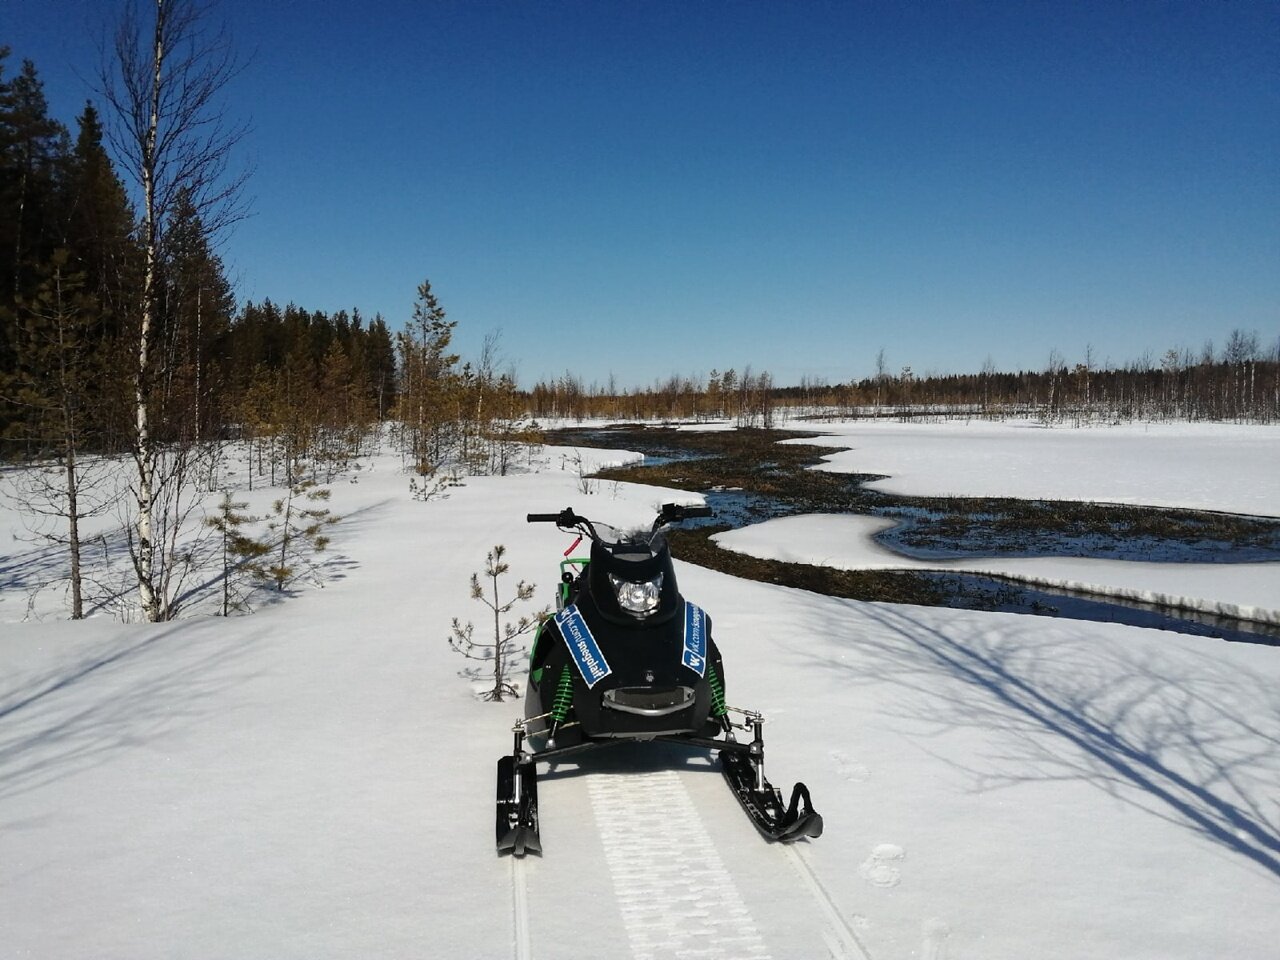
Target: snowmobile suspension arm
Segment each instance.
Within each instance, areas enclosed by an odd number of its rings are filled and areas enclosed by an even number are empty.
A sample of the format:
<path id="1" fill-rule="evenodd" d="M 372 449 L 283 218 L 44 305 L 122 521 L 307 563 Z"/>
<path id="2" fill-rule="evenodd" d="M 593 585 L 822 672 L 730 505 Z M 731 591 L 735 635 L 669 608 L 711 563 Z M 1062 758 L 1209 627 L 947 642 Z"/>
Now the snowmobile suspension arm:
<path id="1" fill-rule="evenodd" d="M 750 755 L 760 752 L 753 749 L 753 743 L 697 737 L 674 735 L 676 736 L 660 736 L 656 738 L 660 741 L 707 749 Z"/>
<path id="2" fill-rule="evenodd" d="M 679 735 L 655 737 L 659 741 L 698 748 L 736 753 L 758 757 L 761 751 L 754 742 L 743 742 Z M 636 741 L 630 738 L 613 738 L 587 741 L 573 745 L 523 753 L 525 759 L 535 762 L 559 760 L 573 755 Z"/>

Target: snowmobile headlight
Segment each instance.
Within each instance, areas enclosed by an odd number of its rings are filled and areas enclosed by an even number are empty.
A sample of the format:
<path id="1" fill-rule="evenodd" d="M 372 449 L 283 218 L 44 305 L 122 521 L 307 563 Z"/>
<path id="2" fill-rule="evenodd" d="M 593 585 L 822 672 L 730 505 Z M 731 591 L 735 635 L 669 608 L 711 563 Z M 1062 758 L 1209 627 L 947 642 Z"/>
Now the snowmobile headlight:
<path id="1" fill-rule="evenodd" d="M 620 607 L 627 612 L 640 617 L 648 616 L 656 611 L 660 603 L 663 574 L 659 573 L 656 577 L 650 580 L 638 582 L 627 581 L 610 574 L 609 579 L 614 589 Z"/>

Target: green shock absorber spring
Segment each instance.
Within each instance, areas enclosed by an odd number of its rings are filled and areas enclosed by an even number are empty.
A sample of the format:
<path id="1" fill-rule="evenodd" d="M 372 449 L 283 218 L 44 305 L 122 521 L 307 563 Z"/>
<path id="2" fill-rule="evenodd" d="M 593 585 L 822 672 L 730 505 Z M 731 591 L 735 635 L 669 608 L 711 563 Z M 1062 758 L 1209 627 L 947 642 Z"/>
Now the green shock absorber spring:
<path id="1" fill-rule="evenodd" d="M 572 676 L 569 666 L 565 665 L 561 672 L 551 711 L 552 720 L 557 724 L 564 724 L 572 705 Z"/>
<path id="2" fill-rule="evenodd" d="M 708 663 L 708 680 L 711 693 L 712 707 L 712 715 L 717 718 L 721 717 L 727 714 L 723 685 L 713 664 Z"/>

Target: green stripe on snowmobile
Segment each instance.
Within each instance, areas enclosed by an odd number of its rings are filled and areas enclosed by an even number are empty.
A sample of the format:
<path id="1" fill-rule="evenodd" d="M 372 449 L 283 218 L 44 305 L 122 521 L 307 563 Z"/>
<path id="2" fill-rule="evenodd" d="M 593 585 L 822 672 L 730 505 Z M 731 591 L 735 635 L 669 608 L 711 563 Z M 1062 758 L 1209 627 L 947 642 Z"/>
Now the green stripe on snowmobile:
<path id="1" fill-rule="evenodd" d="M 713 664 L 707 663 L 707 677 L 710 689 L 712 704 L 712 716 L 719 718 L 728 712 L 725 700 L 723 685 Z"/>
<path id="2" fill-rule="evenodd" d="M 562 669 L 551 712 L 552 719 L 557 723 L 564 723 L 572 706 L 572 672 L 566 664 Z"/>

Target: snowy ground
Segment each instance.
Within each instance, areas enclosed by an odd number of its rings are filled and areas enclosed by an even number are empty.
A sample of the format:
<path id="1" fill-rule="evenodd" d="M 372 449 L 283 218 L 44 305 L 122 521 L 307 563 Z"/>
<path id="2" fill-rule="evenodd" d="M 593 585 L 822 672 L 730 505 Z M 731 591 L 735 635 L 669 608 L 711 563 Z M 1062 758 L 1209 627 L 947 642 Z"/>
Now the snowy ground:
<path id="1" fill-rule="evenodd" d="M 661 748 L 627 748 L 544 774 L 541 784 L 545 856 L 519 863 L 493 855 L 493 773 L 518 707 L 477 702 L 445 640 L 452 616 L 482 621 L 466 583 L 494 543 L 506 544 L 514 575 L 539 583 L 538 605 L 550 602 L 556 562 L 569 540 L 523 515 L 567 506 L 614 524 L 638 523 L 665 494 L 653 488 L 600 483 L 590 494 L 551 450 L 539 473 L 471 480 L 442 501 L 414 502 L 394 457 L 333 488 L 337 525 L 324 588 L 305 587 L 249 616 L 134 627 L 110 620 L 21 622 L 33 580 L 48 577 L 51 559 L 14 540 L 0 561 L 0 956 L 50 958 L 626 957 L 1073 958 L 1274 958 L 1280 926 L 1280 651 L 1115 625 L 840 601 L 679 565 L 681 589 L 710 612 L 726 662 L 730 702 L 765 710 L 774 782 L 805 779 L 828 825 L 824 837 L 789 849 L 762 844 L 708 764 Z M 1181 457 L 1190 430 L 1155 439 L 1139 455 L 1173 472 L 1147 503 L 1185 487 L 1204 505 L 1276 514 L 1274 442 L 1223 463 L 1257 434 L 1198 430 L 1216 460 Z M 1140 433 L 1026 429 L 1033 457 L 1058 460 L 1048 495 L 1120 500 L 1130 495 L 1101 481 Z M 988 426 L 896 427 L 901 438 L 868 440 L 853 470 L 881 472 L 917 438 L 948 429 L 973 442 Z M 961 493 L 955 461 L 938 462 L 933 465 Z M 1013 480 L 986 493 L 1025 494 Z"/>
<path id="2" fill-rule="evenodd" d="M 1280 426 L 1191 423 L 1137 423 L 1076 429 L 1061 426 L 1050 428 L 1031 420 L 924 423 L 858 421 L 815 425 L 826 437 L 800 442 L 853 448 L 832 454 L 823 470 L 888 475 L 870 487 L 904 495 L 986 496 L 1073 500 L 1194 508 L 1280 517 Z"/>

